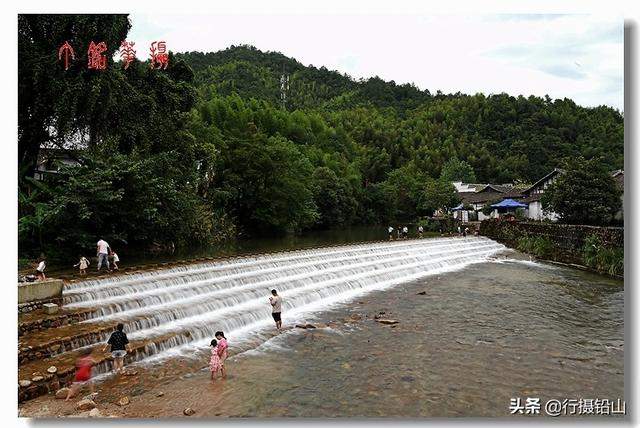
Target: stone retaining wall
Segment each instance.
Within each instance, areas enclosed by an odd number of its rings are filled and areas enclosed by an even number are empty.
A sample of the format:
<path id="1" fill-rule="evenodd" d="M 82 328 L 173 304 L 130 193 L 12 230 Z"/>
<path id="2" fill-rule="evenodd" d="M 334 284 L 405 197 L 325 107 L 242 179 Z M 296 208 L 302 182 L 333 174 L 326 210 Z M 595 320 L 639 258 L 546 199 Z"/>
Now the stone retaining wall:
<path id="1" fill-rule="evenodd" d="M 505 221 L 500 219 L 483 220 L 480 225 L 480 234 L 515 248 L 520 237 L 543 237 L 549 240 L 553 246 L 554 259 L 566 263 L 582 264 L 584 241 L 591 235 L 596 235 L 604 246 L 614 248 L 624 248 L 624 227 L 603 227 L 583 225 L 571 225 L 558 223 L 538 222 Z"/>

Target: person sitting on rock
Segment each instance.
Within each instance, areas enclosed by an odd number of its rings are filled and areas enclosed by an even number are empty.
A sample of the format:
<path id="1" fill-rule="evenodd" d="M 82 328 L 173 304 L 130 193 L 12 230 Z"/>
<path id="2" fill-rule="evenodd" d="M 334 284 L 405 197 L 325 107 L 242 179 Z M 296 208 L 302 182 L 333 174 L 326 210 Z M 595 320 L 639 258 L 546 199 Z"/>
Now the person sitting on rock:
<path id="1" fill-rule="evenodd" d="M 69 390 L 65 401 L 69 400 L 78 393 L 78 392 L 83 386 L 88 385 L 90 389 L 91 395 L 95 394 L 93 382 L 91 382 L 92 372 L 92 367 L 96 364 L 91 355 L 92 349 L 89 347 L 82 349 L 79 357 L 76 361 L 76 370 L 73 382 L 71 387 Z"/>

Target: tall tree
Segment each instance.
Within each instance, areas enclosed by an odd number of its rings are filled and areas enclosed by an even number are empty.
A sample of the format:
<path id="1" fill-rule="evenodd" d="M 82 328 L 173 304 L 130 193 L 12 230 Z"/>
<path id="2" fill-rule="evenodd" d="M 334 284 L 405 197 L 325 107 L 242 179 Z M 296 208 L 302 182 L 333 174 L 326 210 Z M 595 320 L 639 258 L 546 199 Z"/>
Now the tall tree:
<path id="1" fill-rule="evenodd" d="M 44 143 L 62 147 L 65 140 L 80 132 L 86 134 L 90 142 L 94 142 L 99 138 L 98 131 L 102 125 L 99 120 L 100 112 L 107 108 L 105 101 L 115 71 L 109 67 L 104 70 L 91 70 L 87 68 L 88 47 L 91 41 L 105 43 L 107 48 L 103 53 L 109 63 L 127 34 L 131 24 L 126 15 L 63 15 L 19 14 L 18 19 L 18 128 L 19 184 L 23 178 L 33 176 L 40 148 Z M 59 59 L 59 49 L 66 41 L 74 49 L 74 58 L 69 60 L 69 68 L 65 70 L 64 61 Z"/>
<path id="2" fill-rule="evenodd" d="M 565 163 L 563 172 L 544 192 L 541 201 L 543 206 L 547 210 L 557 213 L 562 221 L 574 224 L 605 225 L 610 223 L 615 215 L 620 209 L 622 203 L 621 198 L 621 192 L 606 165 L 599 159 L 586 160 L 580 157 Z"/>
<path id="3" fill-rule="evenodd" d="M 472 166 L 466 162 L 459 160 L 456 158 L 452 158 L 444 164 L 441 173 L 440 178 L 450 182 L 461 181 L 467 183 L 472 183 L 476 182 L 476 177 Z"/>

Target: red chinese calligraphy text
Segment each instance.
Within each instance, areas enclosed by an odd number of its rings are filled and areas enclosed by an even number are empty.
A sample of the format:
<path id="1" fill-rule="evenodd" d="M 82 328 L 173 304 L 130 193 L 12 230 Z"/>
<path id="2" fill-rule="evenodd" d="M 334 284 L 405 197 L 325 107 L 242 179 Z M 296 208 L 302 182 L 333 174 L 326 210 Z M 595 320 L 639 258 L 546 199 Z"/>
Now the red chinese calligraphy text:
<path id="1" fill-rule="evenodd" d="M 121 45 L 120 54 L 121 59 L 124 63 L 124 69 L 127 69 L 132 61 L 136 58 L 136 52 L 133 48 L 135 44 L 135 42 L 122 41 Z"/>
<path id="2" fill-rule="evenodd" d="M 169 59 L 168 55 L 166 52 L 166 41 L 154 41 L 151 45 L 150 52 L 151 56 L 151 60 L 150 64 L 151 68 L 156 68 L 156 63 L 158 69 L 166 69 L 168 65 Z"/>
<path id="3" fill-rule="evenodd" d="M 58 59 L 60 60 L 64 55 L 64 69 L 68 71 L 69 65 L 69 57 L 71 57 L 71 59 L 75 60 L 75 55 L 74 51 L 72 47 L 67 40 L 59 49 L 58 54 Z"/>
<path id="4" fill-rule="evenodd" d="M 101 42 L 97 44 L 91 41 L 88 49 L 88 69 L 102 70 L 106 69 L 107 57 L 102 53 L 107 50 L 107 46 L 105 42 Z"/>

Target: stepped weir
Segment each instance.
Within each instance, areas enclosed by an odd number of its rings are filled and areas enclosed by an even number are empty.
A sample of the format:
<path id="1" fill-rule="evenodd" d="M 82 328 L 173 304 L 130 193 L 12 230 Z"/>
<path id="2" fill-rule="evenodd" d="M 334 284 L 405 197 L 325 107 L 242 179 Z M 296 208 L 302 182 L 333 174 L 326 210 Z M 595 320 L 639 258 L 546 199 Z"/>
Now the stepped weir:
<path id="1" fill-rule="evenodd" d="M 117 323 L 124 323 L 133 350 L 125 358 L 125 364 L 152 364 L 156 361 L 176 355 L 187 355 L 207 346 L 215 331 L 222 330 L 237 343 L 273 326 L 268 299 L 271 289 L 276 288 L 283 299 L 283 320 L 285 325 L 299 320 L 332 304 L 348 301 L 360 295 L 436 274 L 459 269 L 469 264 L 482 262 L 506 248 L 502 245 L 484 237 L 455 237 L 366 243 L 239 257 L 69 283 L 64 286 L 61 313 L 46 319 L 21 319 L 19 343 L 19 401 L 51 392 L 71 379 L 79 349 L 104 344 Z M 105 374 L 111 370 L 111 359 L 105 355 L 94 358 L 98 361 L 94 374 Z M 28 324 L 37 322 L 40 329 L 30 328 Z M 55 367 L 54 373 L 46 372 L 51 365 Z"/>

